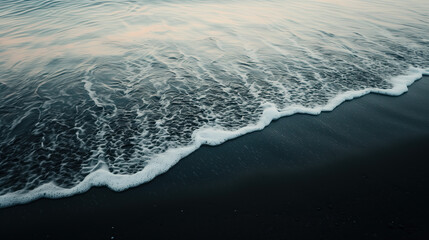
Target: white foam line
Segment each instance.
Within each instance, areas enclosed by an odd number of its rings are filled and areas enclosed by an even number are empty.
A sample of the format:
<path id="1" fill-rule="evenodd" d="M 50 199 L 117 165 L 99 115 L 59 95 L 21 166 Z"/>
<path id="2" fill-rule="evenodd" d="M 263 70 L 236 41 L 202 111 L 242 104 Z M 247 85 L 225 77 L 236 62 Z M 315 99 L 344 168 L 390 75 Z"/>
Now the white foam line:
<path id="1" fill-rule="evenodd" d="M 288 116 L 299 113 L 306 114 L 317 115 L 324 111 L 331 111 L 343 102 L 371 93 L 377 93 L 394 96 L 398 96 L 408 91 L 408 86 L 425 75 L 429 75 L 429 69 L 424 70 L 413 68 L 409 70 L 408 74 L 392 78 L 390 81 L 394 87 L 390 89 L 381 89 L 373 88 L 356 91 L 350 91 L 340 94 L 328 102 L 327 105 L 314 108 L 308 108 L 297 106 L 292 106 L 280 112 L 273 103 L 265 103 L 263 113 L 258 123 L 244 127 L 234 131 L 230 131 L 219 128 L 205 128 L 195 131 L 193 135 L 193 144 L 189 146 L 174 149 L 170 149 L 150 160 L 143 170 L 133 175 L 116 175 L 111 173 L 105 168 L 101 168 L 89 174 L 82 182 L 70 189 L 61 188 L 53 183 L 48 183 L 40 186 L 28 192 L 13 192 L 0 196 L 0 208 L 19 204 L 23 204 L 41 198 L 57 198 L 66 197 L 85 192 L 94 186 L 106 186 L 115 191 L 122 191 L 142 184 L 165 172 L 174 165 L 181 159 L 198 149 L 202 144 L 213 145 L 217 145 L 229 140 L 251 132 L 261 130 L 271 123 L 271 121 L 281 117 Z"/>
<path id="2" fill-rule="evenodd" d="M 96 96 L 96 95 L 95 91 L 92 90 L 92 86 L 93 84 L 89 81 L 87 77 L 82 81 L 84 83 L 84 87 L 88 94 L 91 99 L 98 107 L 103 107 L 103 106 L 99 100 Z"/>

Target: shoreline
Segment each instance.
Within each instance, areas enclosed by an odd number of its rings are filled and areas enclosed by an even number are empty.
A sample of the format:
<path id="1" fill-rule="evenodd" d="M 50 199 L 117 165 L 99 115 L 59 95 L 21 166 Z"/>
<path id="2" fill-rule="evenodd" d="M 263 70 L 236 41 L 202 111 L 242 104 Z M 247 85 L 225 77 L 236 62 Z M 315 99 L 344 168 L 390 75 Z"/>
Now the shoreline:
<path id="1" fill-rule="evenodd" d="M 394 77 L 390 81 L 394 87 L 390 89 L 368 89 L 345 92 L 336 96 L 325 105 L 312 108 L 300 107 L 291 107 L 280 112 L 273 104 L 266 104 L 263 114 L 257 123 L 232 131 L 226 131 L 222 129 L 200 129 L 194 133 L 194 143 L 188 146 L 171 149 L 154 157 L 151 162 L 144 169 L 132 175 L 115 175 L 106 170 L 100 170 L 93 172 L 86 176 L 84 180 L 75 186 L 69 189 L 62 188 L 50 183 L 42 185 L 32 190 L 25 194 L 16 194 L 14 192 L 0 196 L 0 208 L 30 203 L 43 198 L 58 199 L 73 196 L 77 194 L 82 194 L 95 187 L 107 187 L 113 191 L 122 192 L 149 182 L 160 175 L 164 174 L 182 159 L 205 146 L 216 146 L 251 133 L 263 130 L 273 122 L 281 118 L 290 117 L 294 115 L 308 115 L 317 116 L 322 113 L 331 112 L 343 103 L 360 98 L 369 94 L 378 94 L 396 97 L 400 96 L 407 92 L 409 86 L 418 81 L 429 74 L 428 70 L 414 68 L 410 68 L 407 74 Z"/>
<path id="2" fill-rule="evenodd" d="M 104 187 L 95 187 L 84 193 L 61 199 L 40 199 L 27 204 L 0 209 L 0 224 L 6 228 L 3 234 L 7 239 L 72 239 L 138 239 L 146 237 L 155 238 L 187 238 L 191 237 L 218 238 L 241 237 L 265 239 L 276 239 L 284 237 L 334 239 L 340 238 L 353 239 L 417 239 L 429 235 L 427 215 L 429 210 L 425 193 L 429 183 L 429 165 L 424 157 L 429 146 L 429 109 L 424 105 L 429 102 L 429 77 L 425 76 L 413 84 L 408 92 L 399 97 L 371 94 L 341 104 L 333 112 L 323 112 L 319 115 L 297 114 L 275 120 L 263 130 L 247 134 L 217 146 L 204 146 L 181 160 L 168 171 L 149 182 L 122 192 L 114 192 Z"/>

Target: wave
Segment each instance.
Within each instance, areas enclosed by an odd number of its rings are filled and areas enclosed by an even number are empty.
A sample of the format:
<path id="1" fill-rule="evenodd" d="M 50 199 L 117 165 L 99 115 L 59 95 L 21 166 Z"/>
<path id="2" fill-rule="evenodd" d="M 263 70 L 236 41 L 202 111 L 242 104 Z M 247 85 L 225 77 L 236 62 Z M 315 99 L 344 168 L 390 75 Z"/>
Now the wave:
<path id="1" fill-rule="evenodd" d="M 371 88 L 355 91 L 347 91 L 339 94 L 330 100 L 326 105 L 313 108 L 298 106 L 291 106 L 281 110 L 277 109 L 276 105 L 268 102 L 263 105 L 263 112 L 258 122 L 232 131 L 221 128 L 202 128 L 195 131 L 192 136 L 192 143 L 188 146 L 178 148 L 170 149 L 153 157 L 151 161 L 140 171 L 132 175 L 112 174 L 105 165 L 97 166 L 95 170 L 85 177 L 83 181 L 71 188 L 63 188 L 51 182 L 42 185 L 32 190 L 22 193 L 18 191 L 4 194 L 0 196 L 0 207 L 2 208 L 19 204 L 24 204 L 42 198 L 60 198 L 70 196 L 88 191 L 91 187 L 98 186 L 105 186 L 115 191 L 122 191 L 140 185 L 149 181 L 168 170 L 180 160 L 204 145 L 214 146 L 246 134 L 264 129 L 267 126 L 274 120 L 284 117 L 296 114 L 304 114 L 317 115 L 323 112 L 333 111 L 336 107 L 342 103 L 371 93 L 375 93 L 393 96 L 398 96 L 408 91 L 408 87 L 417 80 L 421 79 L 424 75 L 429 75 L 429 69 L 422 69 L 412 68 L 404 75 L 393 77 L 389 81 L 394 86 L 389 89 Z"/>
<path id="2" fill-rule="evenodd" d="M 42 197 L 58 198 L 86 191 L 92 186 L 105 186 L 118 191 L 143 183 L 166 171 L 178 161 L 204 144 L 215 145 L 250 132 L 263 129 L 274 119 L 299 113 L 316 115 L 323 111 L 330 111 L 343 102 L 370 93 L 398 95 L 406 91 L 407 86 L 427 72 L 429 49 L 427 34 L 428 5 L 422 0 L 403 1 L 390 0 L 388 4 L 358 0 L 340 2 L 311 0 L 295 1 L 268 0 L 264 1 L 161 0 L 105 1 L 64 1 L 44 0 L 14 1 L 6 0 L 0 7 L 0 180 L 0 206 L 10 206 Z"/>

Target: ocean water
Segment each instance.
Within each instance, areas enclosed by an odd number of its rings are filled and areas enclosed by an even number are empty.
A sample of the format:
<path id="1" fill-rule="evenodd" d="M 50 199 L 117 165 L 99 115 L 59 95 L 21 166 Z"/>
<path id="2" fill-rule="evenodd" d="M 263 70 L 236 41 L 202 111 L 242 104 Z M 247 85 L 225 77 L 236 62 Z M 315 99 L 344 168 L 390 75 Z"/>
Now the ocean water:
<path id="1" fill-rule="evenodd" d="M 274 119 L 296 113 L 318 114 L 322 111 L 330 111 L 344 101 L 373 92 L 398 96 L 408 90 L 407 86 L 429 72 L 429 5 L 426 0 L 382 0 L 378 1 L 360 0 L 341 1 L 331 0 L 252 0 L 230 1 L 192 0 L 179 1 L 143 0 L 126 1 L 70 0 L 2 0 L 0 6 L 0 207 L 23 203 L 42 197 L 63 197 L 86 191 L 92 186 L 105 186 L 118 191 L 149 181 L 204 144 L 215 145 L 243 134 L 262 129 Z"/>

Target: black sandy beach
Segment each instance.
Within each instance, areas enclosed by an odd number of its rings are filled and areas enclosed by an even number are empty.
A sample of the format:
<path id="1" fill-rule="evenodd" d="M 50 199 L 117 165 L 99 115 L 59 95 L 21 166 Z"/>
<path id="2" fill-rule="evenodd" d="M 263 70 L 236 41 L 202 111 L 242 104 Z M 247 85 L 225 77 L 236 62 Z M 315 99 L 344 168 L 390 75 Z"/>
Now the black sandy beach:
<path id="1" fill-rule="evenodd" d="M 28 204 L 0 209 L 0 239 L 269 239 L 429 239 L 429 77 L 425 77 L 411 86 L 409 92 L 399 97 L 392 97 L 372 94 L 342 104 L 332 112 L 327 112 L 317 116 L 297 115 L 280 119 L 261 131 L 244 136 L 215 147 L 203 147 L 181 161 L 166 173 L 146 184 L 120 193 L 104 188 L 94 188 L 83 194 L 57 200 L 43 199 Z"/>

